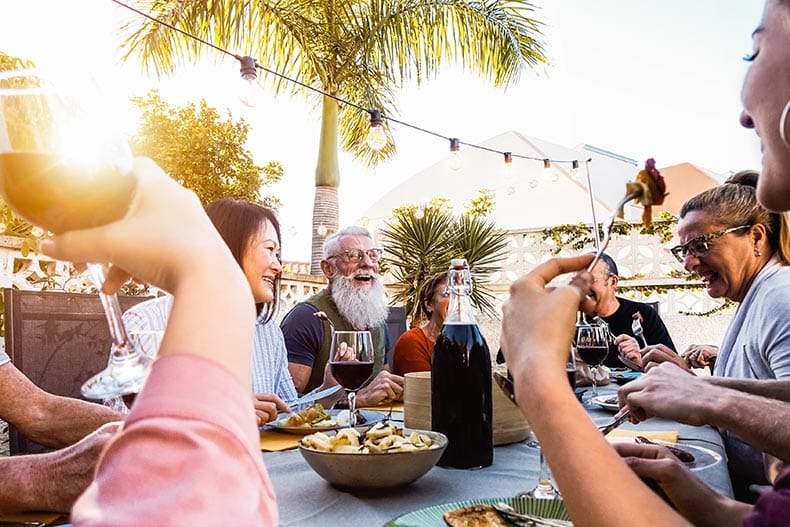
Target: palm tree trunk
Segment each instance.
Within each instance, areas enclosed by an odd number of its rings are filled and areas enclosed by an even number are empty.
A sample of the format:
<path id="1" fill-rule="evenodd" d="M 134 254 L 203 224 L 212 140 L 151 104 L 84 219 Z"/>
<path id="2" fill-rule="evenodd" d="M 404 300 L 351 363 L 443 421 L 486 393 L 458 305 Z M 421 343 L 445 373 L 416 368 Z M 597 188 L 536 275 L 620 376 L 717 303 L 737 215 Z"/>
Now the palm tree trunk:
<path id="1" fill-rule="evenodd" d="M 321 275 L 320 262 L 323 256 L 323 243 L 327 236 L 337 231 L 339 224 L 338 197 L 338 189 L 340 181 L 338 159 L 338 118 L 339 110 L 337 101 L 329 97 L 324 96 L 322 104 L 322 117 L 318 156 L 315 174 L 315 189 L 312 224 L 311 264 L 310 273 L 314 275 Z"/>

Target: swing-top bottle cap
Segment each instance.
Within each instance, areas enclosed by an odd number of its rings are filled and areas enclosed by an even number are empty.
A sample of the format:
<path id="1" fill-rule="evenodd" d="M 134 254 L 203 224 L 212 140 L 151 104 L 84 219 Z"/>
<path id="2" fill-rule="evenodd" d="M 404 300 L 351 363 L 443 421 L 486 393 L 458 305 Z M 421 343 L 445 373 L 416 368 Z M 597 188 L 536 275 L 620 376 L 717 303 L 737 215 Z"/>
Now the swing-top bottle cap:
<path id="1" fill-rule="evenodd" d="M 450 268 L 454 270 L 463 270 L 468 268 L 468 265 L 466 259 L 460 258 L 456 258 L 458 259 L 452 259 L 450 263 Z"/>

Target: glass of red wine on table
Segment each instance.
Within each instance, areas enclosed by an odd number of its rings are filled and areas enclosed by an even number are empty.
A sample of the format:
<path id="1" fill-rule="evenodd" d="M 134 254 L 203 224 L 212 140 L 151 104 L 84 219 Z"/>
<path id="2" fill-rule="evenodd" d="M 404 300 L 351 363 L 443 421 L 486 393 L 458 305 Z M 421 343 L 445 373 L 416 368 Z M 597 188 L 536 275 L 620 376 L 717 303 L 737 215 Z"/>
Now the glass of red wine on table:
<path id="1" fill-rule="evenodd" d="M 580 313 L 575 329 L 574 339 L 573 340 L 576 353 L 586 364 L 590 366 L 592 386 L 592 396 L 598 396 L 596 379 L 597 369 L 603 362 L 607 355 L 609 350 L 609 332 L 607 328 L 599 324 L 589 324 L 586 319 L 583 313 Z"/>
<path id="2" fill-rule="evenodd" d="M 35 225 L 55 234 L 104 225 L 122 219 L 132 203 L 136 182 L 131 174 L 132 156 L 113 109 L 90 75 L 71 70 L 58 77 L 20 62 L 17 66 L 0 72 L 0 192 L 8 205 L 17 213 Z M 148 374 L 151 361 L 131 344 L 121 319 L 122 312 L 116 296 L 101 293 L 104 271 L 101 265 L 88 263 L 88 272 L 97 289 L 106 314 L 113 342 L 107 368 L 87 381 L 82 388 L 82 394 L 89 399 L 108 399 L 138 392 Z"/>
<path id="3" fill-rule="evenodd" d="M 334 331 L 332 337 L 329 362 L 331 375 L 348 391 L 348 398 L 350 417 L 350 427 L 356 427 L 356 391 L 360 389 L 372 375 L 374 367 L 374 351 L 370 331 Z"/>

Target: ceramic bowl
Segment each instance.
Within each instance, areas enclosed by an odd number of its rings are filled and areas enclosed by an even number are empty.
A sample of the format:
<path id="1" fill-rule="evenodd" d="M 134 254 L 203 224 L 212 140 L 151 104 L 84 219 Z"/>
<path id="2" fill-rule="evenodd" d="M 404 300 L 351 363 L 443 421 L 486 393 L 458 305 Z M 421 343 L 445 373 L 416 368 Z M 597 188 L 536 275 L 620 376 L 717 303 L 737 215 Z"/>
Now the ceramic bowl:
<path id="1" fill-rule="evenodd" d="M 367 489 L 388 488 L 402 486 L 412 483 L 428 472 L 438 461 L 447 446 L 447 438 L 442 434 L 430 431 L 416 430 L 420 433 L 429 436 L 438 447 L 424 450 L 384 453 L 340 453 L 319 451 L 299 445 L 300 452 L 312 469 L 328 482 L 337 487 L 355 489 Z M 413 431 L 408 429 L 403 431 L 406 436 Z"/>

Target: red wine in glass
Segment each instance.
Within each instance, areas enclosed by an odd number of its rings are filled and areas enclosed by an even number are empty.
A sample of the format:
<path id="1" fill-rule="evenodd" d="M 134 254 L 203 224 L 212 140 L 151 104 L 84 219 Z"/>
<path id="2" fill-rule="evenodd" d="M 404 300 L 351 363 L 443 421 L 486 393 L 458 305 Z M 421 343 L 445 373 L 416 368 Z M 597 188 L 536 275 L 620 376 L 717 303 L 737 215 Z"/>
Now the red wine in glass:
<path id="1" fill-rule="evenodd" d="M 332 375 L 338 382 L 343 387 L 350 390 L 357 390 L 363 386 L 373 373 L 374 361 L 365 362 L 357 361 L 340 361 L 330 363 L 330 370 Z"/>
<path id="2" fill-rule="evenodd" d="M 374 367 L 374 351 L 371 333 L 367 331 L 333 331 L 329 360 L 330 372 L 340 385 L 348 390 L 348 397 L 351 427 L 356 427 L 356 391 L 361 388 L 372 375 Z"/>
<path id="3" fill-rule="evenodd" d="M 600 365 L 608 353 L 608 346 L 580 346 L 577 347 L 577 353 L 582 360 L 587 364 L 594 367 Z"/>

